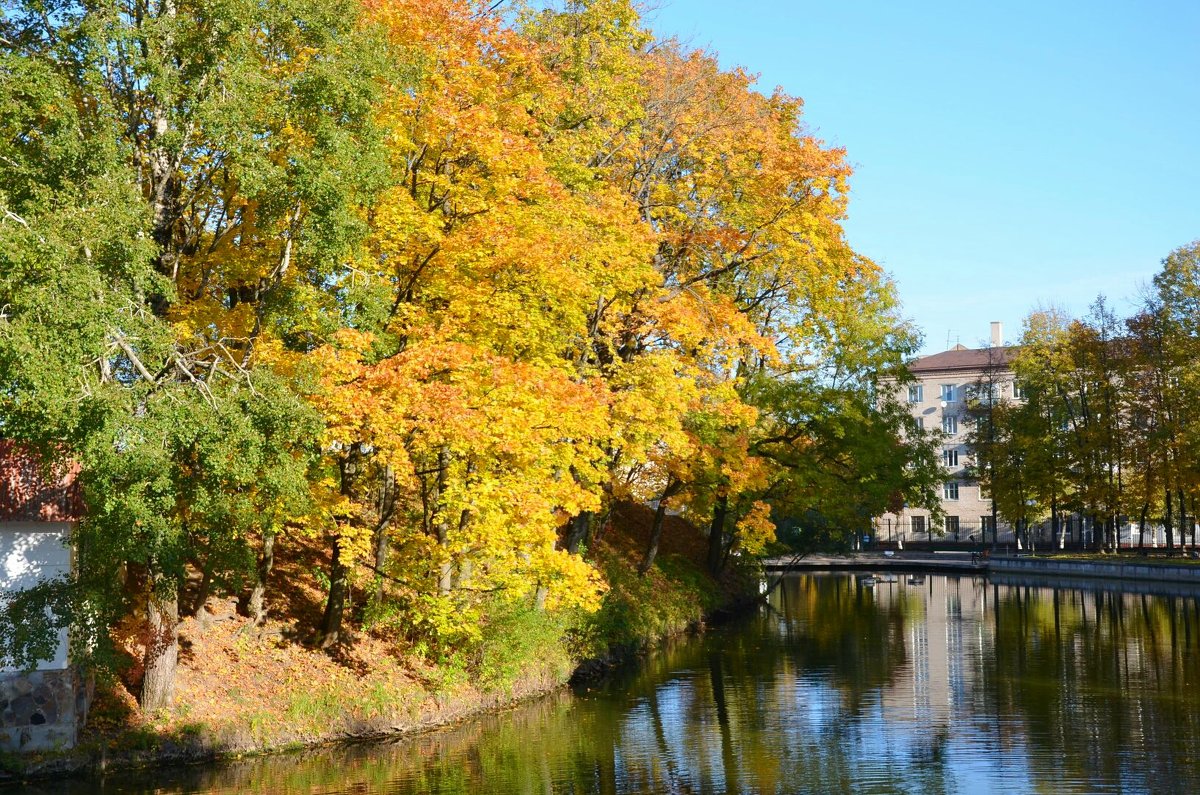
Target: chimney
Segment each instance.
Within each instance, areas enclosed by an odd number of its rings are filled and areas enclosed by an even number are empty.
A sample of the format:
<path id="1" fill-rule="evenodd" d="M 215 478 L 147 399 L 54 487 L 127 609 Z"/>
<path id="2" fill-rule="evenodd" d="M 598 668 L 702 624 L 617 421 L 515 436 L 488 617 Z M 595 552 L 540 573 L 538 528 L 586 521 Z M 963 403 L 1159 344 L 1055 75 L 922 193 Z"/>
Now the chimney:
<path id="1" fill-rule="evenodd" d="M 998 321 L 994 321 L 990 323 L 991 335 L 990 347 L 1002 347 L 1003 345 L 1002 323 Z"/>

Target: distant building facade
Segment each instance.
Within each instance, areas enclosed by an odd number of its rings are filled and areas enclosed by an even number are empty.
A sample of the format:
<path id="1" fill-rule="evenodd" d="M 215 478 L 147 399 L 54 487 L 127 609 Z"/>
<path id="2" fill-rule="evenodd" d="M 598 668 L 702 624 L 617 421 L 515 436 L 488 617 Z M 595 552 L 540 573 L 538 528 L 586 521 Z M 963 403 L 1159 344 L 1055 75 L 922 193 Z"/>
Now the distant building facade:
<path id="1" fill-rule="evenodd" d="M 7 440 L 0 440 L 0 602 L 43 581 L 69 575 L 72 570 L 71 532 L 80 517 L 81 507 L 74 466 L 47 467 L 33 451 Z M 63 630 L 53 658 L 38 661 L 33 671 L 18 669 L 0 648 L 0 749 L 16 751 L 48 750 L 72 746 L 86 714 L 89 691 L 69 664 L 67 633 Z"/>
<path id="2" fill-rule="evenodd" d="M 909 368 L 916 379 L 916 383 L 896 386 L 899 399 L 911 409 L 914 429 L 941 431 L 944 435 L 941 453 L 942 469 L 941 506 L 946 518 L 935 524 L 929 510 L 907 507 L 898 513 L 876 517 L 874 530 L 877 541 L 902 543 L 907 540 L 927 540 L 931 537 L 962 541 L 981 541 L 985 532 L 989 541 L 994 537 L 991 500 L 975 479 L 969 476 L 969 466 L 974 462 L 973 451 L 967 442 L 968 426 L 967 403 L 978 384 L 987 383 L 993 391 L 992 400 L 1022 400 L 1019 386 L 1010 366 L 1017 348 L 1003 345 L 1001 324 L 995 321 L 991 326 L 991 343 L 987 348 L 970 349 L 960 345 L 946 351 L 917 359 Z M 1011 530 L 1001 518 L 999 525 L 1000 537 L 1011 536 Z"/>

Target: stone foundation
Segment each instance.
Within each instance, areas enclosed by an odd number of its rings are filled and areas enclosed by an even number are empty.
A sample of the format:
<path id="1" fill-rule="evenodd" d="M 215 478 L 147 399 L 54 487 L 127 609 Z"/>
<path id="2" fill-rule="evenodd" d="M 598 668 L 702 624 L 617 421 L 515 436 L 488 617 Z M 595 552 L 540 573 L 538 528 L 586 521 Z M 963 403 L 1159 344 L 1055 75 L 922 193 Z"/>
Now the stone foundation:
<path id="1" fill-rule="evenodd" d="M 60 749 L 73 747 L 79 731 L 86 719 L 91 693 L 90 682 L 86 682 L 72 669 L 39 671 L 28 673 L 0 673 L 0 749 L 25 752 Z"/>

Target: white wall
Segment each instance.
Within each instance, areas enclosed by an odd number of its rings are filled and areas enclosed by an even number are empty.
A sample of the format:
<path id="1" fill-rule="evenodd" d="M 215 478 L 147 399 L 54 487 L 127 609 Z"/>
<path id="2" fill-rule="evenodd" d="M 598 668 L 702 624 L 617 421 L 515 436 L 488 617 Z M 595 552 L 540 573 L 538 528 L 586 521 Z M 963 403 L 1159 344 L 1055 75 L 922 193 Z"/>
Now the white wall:
<path id="1" fill-rule="evenodd" d="M 4 592 L 25 589 L 43 580 L 70 574 L 71 569 L 71 551 L 67 543 L 70 527 L 68 523 L 16 522 L 0 522 L 0 599 Z M 63 669 L 67 667 L 67 637 L 65 629 L 60 632 L 59 647 L 53 659 L 45 661 L 38 665 L 39 670 Z M 7 661 L 0 657 L 0 672 L 17 670 L 5 665 Z"/>

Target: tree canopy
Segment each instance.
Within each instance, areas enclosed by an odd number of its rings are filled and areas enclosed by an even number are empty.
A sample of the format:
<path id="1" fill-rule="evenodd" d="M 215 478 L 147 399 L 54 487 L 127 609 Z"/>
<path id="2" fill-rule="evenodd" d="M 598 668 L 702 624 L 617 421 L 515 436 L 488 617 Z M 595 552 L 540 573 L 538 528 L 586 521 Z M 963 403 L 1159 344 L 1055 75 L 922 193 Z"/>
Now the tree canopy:
<path id="1" fill-rule="evenodd" d="M 591 534 L 622 499 L 670 505 L 710 531 L 709 565 L 718 572 L 733 554 L 764 551 L 780 518 L 820 514 L 828 525 L 850 530 L 898 501 L 930 501 L 937 473 L 931 445 L 909 438 L 905 413 L 882 386 L 901 378 L 917 338 L 900 316 L 890 277 L 848 245 L 843 230 L 851 171 L 844 154 L 807 132 L 800 98 L 758 91 L 752 75 L 649 32 L 628 0 L 585 0 L 506 10 L 471 0 L 13 0 L 0 21 L 0 416 L 5 435 L 79 462 L 88 512 L 76 535 L 78 575 L 57 590 L 56 616 L 75 625 L 81 651 L 102 656 L 111 625 L 132 614 L 144 621 L 144 708 L 170 704 L 176 626 L 187 589 L 247 594 L 249 614 L 261 620 L 277 544 L 316 543 L 328 548 L 327 606 L 311 640 L 328 645 L 344 640 L 347 611 L 358 626 L 433 646 L 473 642 L 494 605 L 528 601 L 547 611 L 595 610 L 607 586 L 586 554 Z M 354 588 L 371 595 L 350 608 Z"/>

